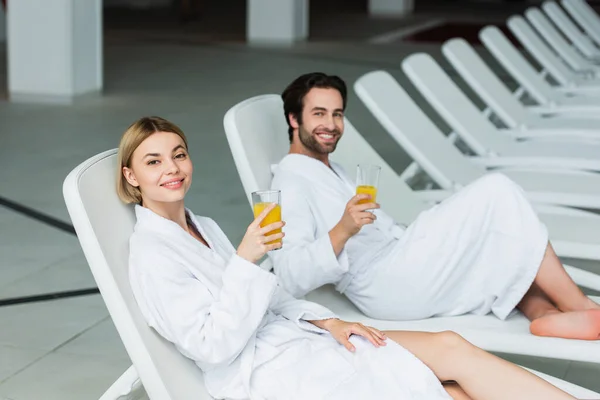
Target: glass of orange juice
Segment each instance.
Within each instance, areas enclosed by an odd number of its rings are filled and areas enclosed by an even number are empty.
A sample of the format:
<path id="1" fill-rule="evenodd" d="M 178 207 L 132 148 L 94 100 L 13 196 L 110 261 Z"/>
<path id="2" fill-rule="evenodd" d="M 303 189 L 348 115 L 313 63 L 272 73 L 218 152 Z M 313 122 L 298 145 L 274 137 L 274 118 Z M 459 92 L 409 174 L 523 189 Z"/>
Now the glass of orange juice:
<path id="1" fill-rule="evenodd" d="M 376 165 L 364 164 L 357 165 L 356 194 L 369 194 L 372 198 L 359 201 L 359 204 L 363 204 L 372 202 L 376 202 L 378 184 L 381 167 Z"/>
<path id="2" fill-rule="evenodd" d="M 273 223 L 281 221 L 281 191 L 277 190 L 266 190 L 260 191 L 252 192 L 252 199 L 254 216 L 255 218 L 266 208 L 273 203 L 277 204 L 267 215 L 262 221 L 260 225 L 263 227 Z M 281 232 L 281 229 L 276 229 L 265 234 L 265 236 L 273 235 Z M 282 243 L 282 238 L 274 241 L 268 242 L 266 244 Z"/>

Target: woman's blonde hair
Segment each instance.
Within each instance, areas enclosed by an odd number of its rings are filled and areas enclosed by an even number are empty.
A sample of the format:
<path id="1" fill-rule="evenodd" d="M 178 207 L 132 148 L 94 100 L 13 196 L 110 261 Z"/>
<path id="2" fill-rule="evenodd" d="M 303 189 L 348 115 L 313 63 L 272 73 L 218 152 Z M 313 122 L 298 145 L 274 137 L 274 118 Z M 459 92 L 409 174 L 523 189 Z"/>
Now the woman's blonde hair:
<path id="1" fill-rule="evenodd" d="M 134 152 L 142 142 L 155 133 L 160 132 L 169 132 L 174 133 L 181 137 L 187 151 L 188 145 L 187 140 L 182 130 L 177 126 L 169 121 L 159 117 L 152 116 L 141 118 L 132 124 L 123 134 L 119 144 L 118 151 L 117 192 L 118 196 L 123 202 L 141 204 L 142 198 L 140 189 L 131 185 L 124 176 L 123 169 L 125 167 L 131 168 L 131 159 Z"/>

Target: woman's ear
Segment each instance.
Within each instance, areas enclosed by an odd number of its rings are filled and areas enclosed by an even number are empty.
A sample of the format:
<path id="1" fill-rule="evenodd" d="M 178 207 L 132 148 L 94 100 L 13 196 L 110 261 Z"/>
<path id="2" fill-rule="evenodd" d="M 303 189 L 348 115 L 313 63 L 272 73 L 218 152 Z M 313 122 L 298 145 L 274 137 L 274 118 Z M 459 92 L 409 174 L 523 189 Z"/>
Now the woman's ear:
<path id="1" fill-rule="evenodd" d="M 134 173 L 133 174 L 133 170 L 127 167 L 123 167 L 122 172 L 125 178 L 128 182 L 131 185 L 135 187 L 139 187 L 139 183 L 138 183 Z"/>

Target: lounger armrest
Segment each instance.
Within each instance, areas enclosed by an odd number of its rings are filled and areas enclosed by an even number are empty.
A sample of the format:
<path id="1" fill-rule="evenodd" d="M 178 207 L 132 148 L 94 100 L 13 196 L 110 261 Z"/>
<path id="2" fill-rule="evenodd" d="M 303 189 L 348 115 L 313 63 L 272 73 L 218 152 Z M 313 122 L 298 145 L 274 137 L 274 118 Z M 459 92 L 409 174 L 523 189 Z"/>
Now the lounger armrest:
<path id="1" fill-rule="evenodd" d="M 541 172 L 546 173 L 555 173 L 563 175 L 584 176 L 588 176 L 590 177 L 599 175 L 595 172 L 585 171 L 583 170 L 567 169 L 563 166 L 557 166 L 547 165 L 542 167 L 533 165 L 522 164 L 518 165 L 516 164 L 514 165 L 506 165 L 498 168 L 502 168 L 496 172 L 502 173 L 503 170 L 507 171 L 511 170 L 522 171 L 527 171 L 539 173 Z"/>
<path id="2" fill-rule="evenodd" d="M 527 106 L 527 110 L 541 115 L 550 114 L 558 112 L 560 112 L 560 106 L 557 105 L 553 103 L 549 103 L 551 104 L 543 105 Z"/>
<path id="3" fill-rule="evenodd" d="M 485 167 L 490 169 L 495 168 L 512 167 L 531 166 L 535 166 L 535 158 L 516 157 L 492 157 L 470 156 L 469 160 L 479 165 L 485 166 Z"/>
<path id="4" fill-rule="evenodd" d="M 582 218 L 590 218 L 600 224 L 600 215 L 596 214 L 596 213 L 584 210 L 552 204 L 535 203 L 533 205 L 536 211 L 548 214 L 562 215 L 575 217 Z"/>
<path id="5" fill-rule="evenodd" d="M 563 157 L 542 157 L 526 156 L 508 157 L 504 156 L 498 157 L 493 156 L 489 157 L 472 156 L 468 159 L 477 164 L 482 165 L 488 169 L 504 169 L 515 168 L 522 169 L 524 168 L 538 170 L 545 172 L 557 171 L 563 174 L 565 169 L 573 169 L 578 175 L 582 170 L 589 171 L 600 171 L 600 160 L 580 159 L 576 157 L 567 158 Z"/>
<path id="6" fill-rule="evenodd" d="M 490 157 L 470 156 L 469 160 L 488 169 L 520 169 L 518 170 L 526 169 L 541 170 L 545 172 L 552 170 L 552 166 L 549 166 L 547 162 L 549 158 L 527 157 L 508 157 L 504 156 L 498 157 Z M 555 168 L 558 172 L 563 172 L 563 168 L 559 166 Z"/>
<path id="7" fill-rule="evenodd" d="M 419 190 L 414 192 L 421 200 L 429 204 L 434 203 L 438 203 L 449 197 L 452 193 L 451 191 L 440 189 L 435 189 L 433 190 Z"/>
<path id="8" fill-rule="evenodd" d="M 597 118 L 597 114 L 600 109 L 600 103 L 596 104 L 591 103 L 589 104 L 565 105 L 550 104 L 538 106 L 533 106 L 527 107 L 527 110 L 542 116 L 554 116 L 570 118 L 581 118 L 586 119 L 593 118 Z"/>
<path id="9" fill-rule="evenodd" d="M 567 86 L 555 87 L 554 89 L 560 92 L 568 94 L 579 94 L 583 93 L 591 95 L 600 95 L 600 87 L 594 85 L 592 86 L 583 86 L 569 85 Z"/>
<path id="10" fill-rule="evenodd" d="M 517 140 L 545 140 L 554 141 L 573 142 L 573 138 L 575 137 L 577 142 L 581 143 L 598 144 L 599 142 L 598 137 L 594 131 L 583 131 L 575 129 L 562 129 L 558 130 L 531 128 L 533 129 L 519 128 L 515 129 L 500 129 L 501 132 Z"/>

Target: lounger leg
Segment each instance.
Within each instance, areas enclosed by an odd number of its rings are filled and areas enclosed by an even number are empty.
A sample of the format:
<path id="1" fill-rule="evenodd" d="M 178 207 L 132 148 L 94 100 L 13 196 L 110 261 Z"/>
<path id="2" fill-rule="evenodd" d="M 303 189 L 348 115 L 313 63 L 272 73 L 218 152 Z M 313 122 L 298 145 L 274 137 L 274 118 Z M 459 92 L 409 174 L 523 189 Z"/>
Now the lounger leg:
<path id="1" fill-rule="evenodd" d="M 553 385 L 575 397 L 578 399 L 598 399 L 600 395 L 597 393 L 566 381 L 540 372 L 532 369 L 520 366 L 523 368 L 547 381 Z"/>
<path id="2" fill-rule="evenodd" d="M 100 398 L 99 400 L 132 400 L 139 399 L 141 395 L 140 393 L 133 393 L 136 392 L 141 392 L 136 390 L 142 386 L 137 372 L 133 365 L 132 365 L 122 374 Z"/>

